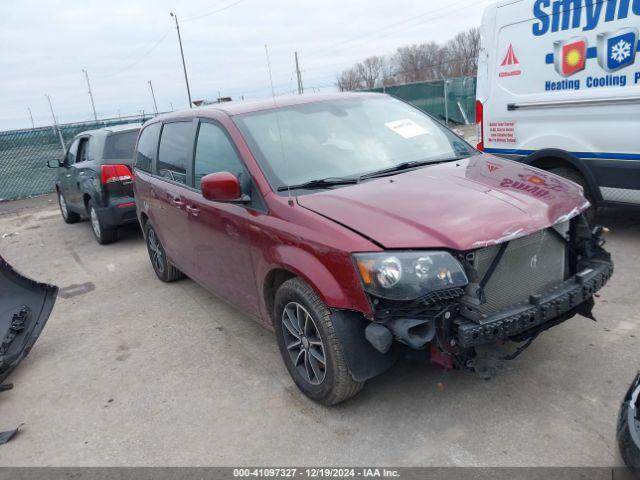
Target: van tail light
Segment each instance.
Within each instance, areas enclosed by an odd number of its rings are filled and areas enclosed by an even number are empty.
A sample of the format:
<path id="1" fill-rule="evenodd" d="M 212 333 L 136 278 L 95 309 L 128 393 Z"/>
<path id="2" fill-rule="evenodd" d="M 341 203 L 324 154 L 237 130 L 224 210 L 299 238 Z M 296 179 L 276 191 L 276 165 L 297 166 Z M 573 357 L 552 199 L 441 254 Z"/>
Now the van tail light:
<path id="1" fill-rule="evenodd" d="M 484 138 L 483 115 L 483 105 L 481 101 L 477 100 L 476 103 L 476 111 L 475 115 L 476 119 L 476 131 L 478 143 L 477 144 L 477 149 L 484 152 Z"/>
<path id="2" fill-rule="evenodd" d="M 113 165 L 102 165 L 101 170 L 101 181 L 102 185 L 110 183 L 124 181 L 132 181 L 133 177 L 132 173 L 128 166 L 121 164 L 117 164 Z"/>

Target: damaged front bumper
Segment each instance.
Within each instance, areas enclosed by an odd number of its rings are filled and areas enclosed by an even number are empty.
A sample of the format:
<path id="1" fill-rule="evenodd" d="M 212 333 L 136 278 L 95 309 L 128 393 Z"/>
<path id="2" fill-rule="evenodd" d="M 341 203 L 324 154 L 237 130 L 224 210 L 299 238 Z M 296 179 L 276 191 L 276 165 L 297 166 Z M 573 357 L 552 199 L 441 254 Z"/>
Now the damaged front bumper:
<path id="1" fill-rule="evenodd" d="M 533 330 L 540 331 L 555 325 L 576 313 L 581 313 L 577 309 L 592 298 L 594 294 L 604 286 L 613 273 L 613 263 L 604 259 L 589 261 L 581 271 L 561 284 L 543 294 L 531 296 L 527 302 L 514 305 L 477 322 L 472 321 L 461 316 L 454 321 L 454 338 L 459 347 L 466 348 L 492 343 L 498 340 L 513 339 L 519 335 Z"/>
<path id="2" fill-rule="evenodd" d="M 411 356 L 421 351 L 433 362 L 445 367 L 470 369 L 488 379 L 505 360 L 511 360 L 523 352 L 540 333 L 577 315 L 593 319 L 594 296 L 612 276 L 614 267 L 610 254 L 603 249 L 605 228 L 599 227 L 590 229 L 583 217 L 577 217 L 562 229 L 551 228 L 533 240 L 525 238 L 510 251 L 506 241 L 484 264 L 486 269 L 478 270 L 478 251 L 458 252 L 458 259 L 464 265 L 469 282 L 466 288 L 454 288 L 433 292 L 412 301 L 393 301 L 373 297 L 374 317 L 365 330 L 365 337 L 375 350 L 384 355 L 400 350 Z M 493 310 L 485 308 L 490 300 L 495 302 L 496 288 L 492 290 L 488 299 L 487 286 L 496 277 L 501 288 L 509 288 L 509 274 L 515 283 L 529 271 L 538 283 L 532 285 L 530 295 L 520 297 Z M 552 276 L 545 289 L 537 289 L 536 285 L 546 280 L 543 276 L 547 270 L 557 275 L 559 269 L 552 269 L 558 260 L 563 263 L 562 278 L 557 280 Z M 546 261 L 546 270 L 536 274 L 537 263 L 530 265 L 540 252 L 545 255 L 554 254 L 553 261 Z M 523 343 L 513 352 L 509 352 L 505 345 L 509 341 Z M 523 290 L 523 284 L 513 284 L 516 291 Z M 524 261 L 530 267 L 523 270 Z M 509 294 L 501 297 L 509 299 Z"/>
<path id="3" fill-rule="evenodd" d="M 17 272 L 0 256 L 0 385 L 28 354 L 42 331 L 54 306 L 58 290 L 56 286 L 37 282 L 29 279 Z"/>

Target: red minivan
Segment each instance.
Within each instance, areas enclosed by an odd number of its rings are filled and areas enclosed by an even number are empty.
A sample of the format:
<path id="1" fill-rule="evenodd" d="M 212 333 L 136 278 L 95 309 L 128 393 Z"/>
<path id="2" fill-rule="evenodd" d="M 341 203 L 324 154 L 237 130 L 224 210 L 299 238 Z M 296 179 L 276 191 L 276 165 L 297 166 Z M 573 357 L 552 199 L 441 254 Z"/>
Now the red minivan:
<path id="1" fill-rule="evenodd" d="M 589 206 L 579 186 L 548 172 L 481 153 L 431 117 L 402 101 L 381 94 L 356 93 L 315 96 L 298 96 L 251 103 L 231 103 L 162 115 L 146 123 L 138 137 L 134 185 L 138 212 L 153 268 L 160 279 L 168 283 L 186 275 L 275 332 L 284 362 L 295 383 L 308 397 L 330 406 L 356 395 L 366 380 L 387 370 L 399 356 L 408 353 L 448 368 L 469 369 L 488 379 L 503 360 L 515 357 L 543 331 L 578 314 L 591 317 L 594 293 L 604 285 L 614 271 L 610 256 L 603 248 L 602 228 L 591 229 L 581 213 Z"/>

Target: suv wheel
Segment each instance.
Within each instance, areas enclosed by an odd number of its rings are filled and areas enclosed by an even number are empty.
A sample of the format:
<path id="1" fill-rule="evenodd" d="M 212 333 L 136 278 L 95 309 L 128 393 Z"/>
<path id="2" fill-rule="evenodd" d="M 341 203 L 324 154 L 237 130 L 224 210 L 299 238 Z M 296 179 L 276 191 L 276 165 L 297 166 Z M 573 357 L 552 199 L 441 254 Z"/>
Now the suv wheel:
<path id="1" fill-rule="evenodd" d="M 70 211 L 67 204 L 66 200 L 63 194 L 58 190 L 57 192 L 59 205 L 62 217 L 65 222 L 69 224 L 77 223 L 81 218 L 79 214 Z"/>
<path id="2" fill-rule="evenodd" d="M 149 255 L 152 266 L 158 278 L 164 282 L 172 282 L 184 278 L 185 276 L 181 271 L 171 264 L 166 255 L 160 240 L 151 222 L 147 221 L 145 225 L 144 232 Z"/>
<path id="3" fill-rule="evenodd" d="M 364 382 L 354 381 L 346 363 L 342 345 L 334 330 L 331 311 L 322 301 L 311 287 L 297 277 L 284 282 L 276 294 L 274 313 L 274 323 L 279 347 L 285 364 L 292 378 L 300 390 L 310 398 L 325 405 L 334 405 L 353 397 L 362 389 Z"/>
<path id="4" fill-rule="evenodd" d="M 577 171 L 572 168 L 562 167 L 550 169 L 550 172 L 557 175 L 572 181 L 582 187 L 586 198 L 591 203 L 591 207 L 584 212 L 585 217 L 590 225 L 592 224 L 596 214 L 596 207 L 588 185 L 584 177 Z"/>
<path id="5" fill-rule="evenodd" d="M 115 228 L 109 228 L 105 227 L 99 216 L 92 200 L 89 200 L 87 208 L 88 208 L 89 218 L 94 236 L 99 243 L 104 245 L 105 244 L 113 243 L 117 238 L 117 232 Z"/>

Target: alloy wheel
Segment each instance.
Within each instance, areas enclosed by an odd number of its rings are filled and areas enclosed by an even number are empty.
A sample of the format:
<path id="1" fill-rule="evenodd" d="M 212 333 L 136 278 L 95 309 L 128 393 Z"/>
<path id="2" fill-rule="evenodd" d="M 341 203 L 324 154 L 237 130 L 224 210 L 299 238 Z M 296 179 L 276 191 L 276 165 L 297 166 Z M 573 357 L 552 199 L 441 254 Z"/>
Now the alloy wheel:
<path id="1" fill-rule="evenodd" d="M 285 306 L 282 316 L 283 334 L 287 351 L 294 367 L 304 379 L 313 385 L 320 385 L 326 377 L 326 359 L 324 346 L 317 327 L 312 317 L 304 307 L 296 302 L 290 302 Z"/>
<path id="2" fill-rule="evenodd" d="M 164 263 L 164 254 L 160 243 L 156 236 L 155 232 L 152 228 L 148 230 L 147 238 L 147 242 L 152 262 L 155 268 L 159 273 L 163 273 L 165 268 Z"/>

